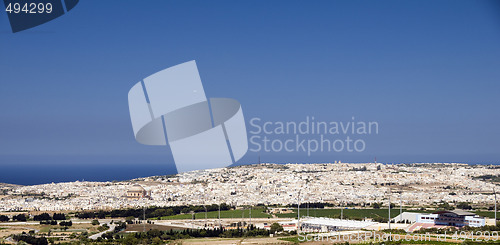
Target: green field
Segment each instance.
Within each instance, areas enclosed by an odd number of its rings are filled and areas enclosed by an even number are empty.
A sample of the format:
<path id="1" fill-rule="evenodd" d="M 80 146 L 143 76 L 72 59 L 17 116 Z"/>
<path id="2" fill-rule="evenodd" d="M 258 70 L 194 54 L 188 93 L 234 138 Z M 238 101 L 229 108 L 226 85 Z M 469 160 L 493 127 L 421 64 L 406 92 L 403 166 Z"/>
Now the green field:
<path id="1" fill-rule="evenodd" d="M 351 209 L 343 209 L 343 218 L 348 219 L 355 219 L 360 220 L 366 218 L 387 218 L 388 214 L 388 209 Z M 306 208 L 301 208 L 300 211 L 301 217 L 307 216 L 316 217 L 341 218 L 341 209 L 316 209 L 310 208 L 308 212 Z M 221 211 L 221 218 L 249 218 L 249 209 L 242 210 L 238 209 L 239 210 L 231 210 Z M 265 213 L 263 208 L 252 209 L 252 218 L 272 218 L 272 215 Z M 178 215 L 160 217 L 162 219 L 192 219 L 193 214 L 180 214 Z M 276 217 L 283 218 L 297 218 L 297 209 L 295 208 L 292 213 L 284 214 L 276 214 Z M 488 211 L 477 211 L 476 214 L 486 217 L 494 218 L 494 212 Z M 218 211 L 212 211 L 206 213 L 207 218 L 212 219 L 218 218 Z M 400 212 L 399 208 L 391 209 L 391 218 L 396 217 Z M 196 219 L 205 219 L 205 212 L 201 212 L 194 214 Z M 404 209 L 402 211 L 428 213 L 434 211 L 426 211 L 408 210 Z"/>
<path id="2" fill-rule="evenodd" d="M 358 219 L 382 217 L 384 218 L 388 217 L 388 209 L 343 209 L 343 218 L 350 219 Z M 310 208 L 308 212 L 306 208 L 301 208 L 300 213 L 301 217 L 308 215 L 312 217 L 319 217 L 340 218 L 341 214 L 341 209 L 314 209 Z M 293 218 L 297 217 L 297 209 L 293 209 L 294 213 L 286 214 L 277 214 L 278 217 L 289 218 Z M 400 211 L 399 209 L 391 209 L 391 219 L 399 215 Z M 408 210 L 403 209 L 403 213 Z M 415 210 L 411 212 L 416 212 Z"/>
<path id="3" fill-rule="evenodd" d="M 480 216 L 491 218 L 494 218 L 495 216 L 493 211 L 475 211 L 477 212 L 472 212 L 478 214 Z"/>
<path id="4" fill-rule="evenodd" d="M 221 218 L 249 218 L 249 211 L 250 210 L 247 209 L 243 210 L 231 210 L 221 211 Z M 251 214 L 252 212 L 252 218 L 271 218 L 272 216 L 263 212 L 266 210 L 261 208 L 257 209 L 256 207 L 256 209 L 252 209 Z M 180 215 L 166 216 L 160 218 L 162 219 L 192 219 L 193 215 L 191 214 L 178 214 Z M 206 213 L 206 217 L 210 219 L 214 219 L 218 218 L 218 211 L 212 211 Z M 205 219 L 205 212 L 195 213 L 195 219 Z"/>
<path id="5" fill-rule="evenodd" d="M 343 213 L 343 217 L 347 219 L 359 219 L 381 217 L 387 217 L 388 213 L 388 209 L 344 209 Z M 300 209 L 301 217 L 308 215 L 312 217 L 321 217 L 340 218 L 341 210 L 339 209 L 309 209 L 309 213 L 306 208 Z M 243 210 L 233 210 L 221 211 L 221 218 L 249 218 L 249 209 Z M 252 218 L 271 218 L 273 215 L 266 214 L 262 208 L 258 209 L 252 209 Z M 178 215 L 160 217 L 162 219 L 192 219 L 193 214 L 180 214 Z M 282 218 L 297 218 L 297 209 L 292 209 L 294 213 L 284 214 L 276 214 L 277 217 Z M 206 212 L 207 218 L 211 219 L 218 218 L 218 211 Z M 205 212 L 195 213 L 195 219 L 205 219 Z M 399 209 L 391 209 L 391 217 L 396 217 L 399 213 Z M 403 212 L 407 210 L 403 210 Z"/>

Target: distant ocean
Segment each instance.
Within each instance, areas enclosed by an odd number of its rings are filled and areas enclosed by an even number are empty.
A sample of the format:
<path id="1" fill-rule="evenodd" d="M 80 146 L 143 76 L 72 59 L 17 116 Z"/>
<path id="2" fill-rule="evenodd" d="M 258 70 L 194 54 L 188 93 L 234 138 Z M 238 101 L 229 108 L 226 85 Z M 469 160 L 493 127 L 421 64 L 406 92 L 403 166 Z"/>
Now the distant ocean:
<path id="1" fill-rule="evenodd" d="M 139 164 L 0 164 L 0 183 L 18 184 L 23 185 L 28 185 L 63 182 L 72 182 L 77 180 L 82 181 L 111 181 L 116 180 L 118 181 L 150 176 L 176 174 L 177 172 L 174 164 L 146 164 L 143 163 Z"/>

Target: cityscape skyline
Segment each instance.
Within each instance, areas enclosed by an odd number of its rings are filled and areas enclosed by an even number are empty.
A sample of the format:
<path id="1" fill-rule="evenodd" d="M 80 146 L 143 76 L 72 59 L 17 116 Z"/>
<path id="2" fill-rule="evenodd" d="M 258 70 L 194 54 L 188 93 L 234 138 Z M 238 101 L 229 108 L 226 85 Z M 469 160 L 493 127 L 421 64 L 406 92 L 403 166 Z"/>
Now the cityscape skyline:
<path id="1" fill-rule="evenodd" d="M 495 201 L 493 193 L 496 186 L 495 180 L 490 180 L 486 176 L 497 176 L 500 172 L 499 167 L 459 164 L 412 164 L 386 165 L 378 163 L 359 164 L 343 163 L 315 164 L 289 164 L 281 165 L 264 163 L 230 168 L 222 168 L 199 170 L 164 176 L 151 176 L 123 181 L 81 181 L 22 186 L 4 187 L 5 196 L 0 203 L 0 211 L 14 211 L 18 210 L 41 211 L 98 210 L 155 206 L 207 205 L 223 202 L 233 206 L 264 205 L 292 205 L 297 203 L 298 192 L 303 202 L 316 203 L 329 203 L 337 206 L 346 205 L 363 207 L 377 203 L 387 206 L 391 197 L 393 201 L 408 207 L 434 207 L 443 203 L 457 204 L 463 202 L 480 207 L 490 207 Z M 137 191 L 137 187 L 144 192 L 138 197 L 129 195 L 130 191 Z M 25 200 L 31 196 L 36 197 L 34 202 Z"/>

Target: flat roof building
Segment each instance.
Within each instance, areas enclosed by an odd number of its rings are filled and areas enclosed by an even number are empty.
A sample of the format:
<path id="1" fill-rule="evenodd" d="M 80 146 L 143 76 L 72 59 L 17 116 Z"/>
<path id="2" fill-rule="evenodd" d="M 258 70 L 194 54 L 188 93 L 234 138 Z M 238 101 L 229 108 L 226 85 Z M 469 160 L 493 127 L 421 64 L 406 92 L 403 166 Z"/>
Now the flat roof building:
<path id="1" fill-rule="evenodd" d="M 441 211 L 435 212 L 431 214 L 421 214 L 417 216 L 417 223 L 432 223 L 436 225 L 461 227 L 465 226 L 478 227 L 484 226 L 486 222 L 485 218 L 480 216 L 473 213 L 462 210 L 455 210 L 451 211 Z"/>

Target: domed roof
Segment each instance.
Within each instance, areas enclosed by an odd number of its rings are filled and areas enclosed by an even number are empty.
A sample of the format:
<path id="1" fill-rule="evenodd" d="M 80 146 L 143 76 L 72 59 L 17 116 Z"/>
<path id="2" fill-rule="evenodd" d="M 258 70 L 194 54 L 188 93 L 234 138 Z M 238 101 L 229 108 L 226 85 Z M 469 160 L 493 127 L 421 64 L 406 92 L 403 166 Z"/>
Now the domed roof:
<path id="1" fill-rule="evenodd" d="M 133 185 L 132 187 L 130 187 L 128 191 L 139 192 L 145 191 L 145 189 L 141 186 L 137 184 Z"/>

